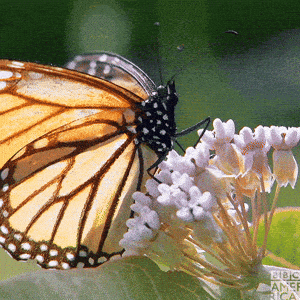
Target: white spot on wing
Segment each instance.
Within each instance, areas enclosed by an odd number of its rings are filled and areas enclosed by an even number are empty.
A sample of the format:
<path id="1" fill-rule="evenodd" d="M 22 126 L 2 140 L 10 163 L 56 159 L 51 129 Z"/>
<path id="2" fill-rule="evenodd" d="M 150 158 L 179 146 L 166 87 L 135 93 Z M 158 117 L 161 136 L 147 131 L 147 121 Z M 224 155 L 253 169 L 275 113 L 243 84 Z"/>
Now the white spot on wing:
<path id="1" fill-rule="evenodd" d="M 99 57 L 99 61 L 104 62 L 106 61 L 108 57 L 106 56 L 108 55 L 104 54 Z"/>
<path id="2" fill-rule="evenodd" d="M 38 255 L 34 258 L 39 262 L 42 263 L 44 261 L 44 257 L 40 255 Z"/>
<path id="3" fill-rule="evenodd" d="M 6 167 L 1 173 L 1 179 L 4 180 L 7 178 L 9 171 L 8 167 L 7 169 Z"/>
<path id="4" fill-rule="evenodd" d="M 74 254 L 70 253 L 67 253 L 66 256 L 68 260 L 73 261 L 75 258 Z"/>
<path id="5" fill-rule="evenodd" d="M 1 233 L 7 234 L 9 232 L 7 228 L 3 225 L 0 227 L 0 230 L 3 232 Z"/>
<path id="6" fill-rule="evenodd" d="M 79 62 L 83 60 L 83 57 L 79 55 L 75 57 L 74 60 L 74 61 Z"/>
<path id="7" fill-rule="evenodd" d="M 2 187 L 2 191 L 5 192 L 8 190 L 9 186 L 7 183 L 3 185 L 5 186 Z"/>
<path id="8" fill-rule="evenodd" d="M 0 71 L 0 80 L 5 79 L 11 78 L 13 76 L 13 72 L 4 70 Z"/>
<path id="9" fill-rule="evenodd" d="M 23 253 L 25 254 L 21 254 L 20 257 L 19 255 L 20 259 L 28 259 L 32 256 L 29 254 Z"/>
<path id="10" fill-rule="evenodd" d="M 20 241 L 22 238 L 23 237 L 19 234 L 15 234 L 14 237 L 16 240 Z"/>
<path id="11" fill-rule="evenodd" d="M 104 74 L 106 75 L 110 73 L 111 69 L 112 68 L 108 65 L 105 65 L 105 67 L 103 71 Z"/>
<path id="12" fill-rule="evenodd" d="M 103 257 L 99 257 L 101 258 L 98 258 L 98 262 L 99 264 L 103 263 L 107 261 L 107 258 Z"/>
<path id="13" fill-rule="evenodd" d="M 136 130 L 134 126 L 127 126 L 127 128 L 126 126 L 127 130 L 135 134 L 136 134 Z"/>
<path id="14" fill-rule="evenodd" d="M 12 62 L 8 64 L 8 66 L 13 67 L 19 67 L 17 68 L 21 67 L 24 67 L 24 63 L 16 61 L 12 61 Z"/>
<path id="15" fill-rule="evenodd" d="M 73 62 L 75 61 L 70 61 L 72 62 L 68 63 L 67 68 L 72 69 L 72 70 L 76 68 L 77 63 Z"/>
<path id="16" fill-rule="evenodd" d="M 57 250 L 53 250 L 53 249 L 49 251 L 50 256 L 57 256 L 58 255 L 58 251 Z"/>
<path id="17" fill-rule="evenodd" d="M 70 265 L 67 263 L 62 263 L 62 268 L 65 269 L 70 269 Z"/>
<path id="18" fill-rule="evenodd" d="M 87 252 L 85 251 L 81 251 L 83 250 L 79 251 L 79 256 L 82 257 L 86 257 L 87 256 Z"/>
<path id="19" fill-rule="evenodd" d="M 30 244 L 26 242 L 27 243 L 24 243 L 21 245 L 22 249 L 26 250 L 30 250 L 31 249 L 31 245 Z"/>
<path id="20" fill-rule="evenodd" d="M 82 262 L 78 262 L 80 263 L 77 263 L 76 267 L 79 268 L 83 268 L 84 267 L 84 263 Z"/>
<path id="21" fill-rule="evenodd" d="M 97 64 L 95 61 L 90 61 L 90 67 L 92 68 L 96 68 Z"/>
<path id="22" fill-rule="evenodd" d="M 5 89 L 7 85 L 7 83 L 3 81 L 0 81 L 0 90 Z"/>
<path id="23" fill-rule="evenodd" d="M 50 267 L 56 267 L 58 265 L 58 261 L 54 260 L 53 260 L 49 262 L 48 265 Z"/>
<path id="24" fill-rule="evenodd" d="M 10 244 L 9 243 L 8 248 L 11 252 L 15 252 L 16 250 L 16 246 L 14 244 Z"/>
<path id="25" fill-rule="evenodd" d="M 96 76 L 96 69 L 94 68 L 90 68 L 87 73 L 90 75 L 94 76 L 95 74 Z"/>
<path id="26" fill-rule="evenodd" d="M 43 243 L 40 247 L 41 251 L 47 251 L 48 250 L 48 246 L 44 244 Z"/>
<path id="27" fill-rule="evenodd" d="M 94 265 L 94 261 L 95 262 L 93 258 L 89 258 L 88 263 L 89 261 L 90 265 Z"/>

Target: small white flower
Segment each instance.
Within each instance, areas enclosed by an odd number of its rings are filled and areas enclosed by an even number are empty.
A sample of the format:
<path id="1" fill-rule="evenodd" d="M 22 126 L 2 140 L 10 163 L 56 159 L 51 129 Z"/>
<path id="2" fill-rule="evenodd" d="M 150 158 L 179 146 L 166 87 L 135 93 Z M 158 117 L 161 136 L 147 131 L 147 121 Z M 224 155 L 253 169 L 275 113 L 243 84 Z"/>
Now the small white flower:
<path id="1" fill-rule="evenodd" d="M 214 131 L 206 131 L 203 136 L 202 139 L 203 142 L 209 145 L 210 150 L 216 150 L 221 147 L 225 144 L 229 143 L 233 140 L 235 131 L 235 126 L 233 120 L 229 120 L 226 122 L 222 122 L 219 118 L 215 119 L 213 123 Z M 198 132 L 199 136 L 200 136 L 203 130 L 204 129 L 200 129 Z"/>
<path id="2" fill-rule="evenodd" d="M 243 176 L 247 175 L 250 171 L 255 173 L 258 177 L 263 179 L 264 183 L 264 187 L 266 191 L 270 192 L 271 187 L 273 182 L 271 170 L 269 166 L 267 154 L 270 149 L 270 145 L 267 141 L 264 127 L 260 125 L 255 130 L 253 134 L 251 128 L 245 127 L 240 131 L 239 135 L 235 135 L 234 140 L 236 146 L 240 149 L 241 153 L 244 157 L 244 169 Z"/>
<path id="3" fill-rule="evenodd" d="M 222 122 L 220 119 L 216 119 L 213 123 L 214 129 L 212 132 L 206 131 L 203 136 L 201 145 L 206 145 L 207 148 L 215 151 L 215 156 L 211 163 L 216 166 L 226 174 L 229 175 L 237 175 L 241 173 L 241 169 L 243 164 L 243 160 L 240 153 L 232 142 L 234 138 L 235 128 L 234 122 L 231 119 L 226 122 Z M 200 135 L 202 131 L 200 129 L 199 133 Z"/>
<path id="4" fill-rule="evenodd" d="M 284 187 L 290 184 L 294 189 L 298 174 L 298 166 L 296 161 L 291 150 L 294 147 L 298 144 L 300 137 L 299 130 L 296 128 L 291 128 L 271 126 L 268 131 L 268 141 L 274 149 L 273 156 L 273 170 L 275 178 L 279 185 Z"/>
<path id="5" fill-rule="evenodd" d="M 189 175 L 193 175 L 195 171 L 195 166 L 193 162 L 189 159 L 185 157 L 180 156 L 175 150 L 171 150 L 167 156 L 167 160 L 163 162 L 160 164 L 160 168 L 163 170 L 177 171 L 181 173 L 186 173 Z"/>

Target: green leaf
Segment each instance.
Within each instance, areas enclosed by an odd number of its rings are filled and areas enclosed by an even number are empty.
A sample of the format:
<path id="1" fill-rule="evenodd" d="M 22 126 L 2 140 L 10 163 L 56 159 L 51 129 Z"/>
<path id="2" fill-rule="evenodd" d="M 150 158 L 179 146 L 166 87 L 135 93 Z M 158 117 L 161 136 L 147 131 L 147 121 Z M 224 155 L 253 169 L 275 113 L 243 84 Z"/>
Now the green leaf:
<path id="1" fill-rule="evenodd" d="M 153 262 L 146 258 L 126 258 L 106 263 L 97 268 L 89 269 L 78 269 L 65 271 L 51 270 L 42 270 L 17 276 L 0 282 L 0 291 L 1 299 L 92 299 L 120 299 L 124 300 L 141 299 L 186 299 L 190 300 L 199 299 L 213 299 L 201 286 L 199 282 L 196 278 L 181 272 L 163 272 Z"/>
<path id="2" fill-rule="evenodd" d="M 297 267 L 300 268 L 300 209 L 295 207 L 290 207 L 286 208 L 281 208 L 276 211 L 273 217 L 270 230 L 268 236 L 267 245 L 267 249 L 271 252 L 269 256 L 262 262 L 265 264 L 269 264 L 293 268 Z M 261 245 L 263 240 L 264 234 L 264 224 L 262 219 L 259 229 L 258 244 Z"/>

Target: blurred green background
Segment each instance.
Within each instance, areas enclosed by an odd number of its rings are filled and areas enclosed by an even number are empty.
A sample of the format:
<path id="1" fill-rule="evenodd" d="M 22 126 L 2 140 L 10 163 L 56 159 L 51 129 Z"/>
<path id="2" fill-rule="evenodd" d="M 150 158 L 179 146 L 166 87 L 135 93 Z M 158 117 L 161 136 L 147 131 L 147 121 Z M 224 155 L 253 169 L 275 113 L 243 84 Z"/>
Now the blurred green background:
<path id="1" fill-rule="evenodd" d="M 299 114 L 300 106 L 300 2 L 289 0 L 251 0 L 200 0 L 196 1 L 160 0 L 149 1 L 141 0 L 29 0 L 0 0 L 0 58 L 4 58 L 62 66 L 75 55 L 96 50 L 104 50 L 114 52 L 124 56 L 135 63 L 147 73 L 156 83 L 160 85 L 157 58 L 157 41 L 158 39 L 164 83 L 181 69 L 183 69 L 176 77 L 176 84 L 180 99 L 176 114 L 179 129 L 187 128 L 205 117 L 220 118 L 224 121 L 230 118 L 236 122 L 237 131 L 244 126 L 255 127 L 260 124 L 269 125 L 300 126 Z M 281 204 L 299 206 L 298 192 L 287 188 L 285 192 L 286 197 Z M 196 141 L 196 135 L 183 138 L 182 145 L 187 146 Z M 229 30 L 236 30 L 238 35 L 224 32 Z M 179 45 L 184 45 L 184 51 L 176 50 Z M 160 22 L 160 27 L 153 26 L 153 22 Z"/>
<path id="2" fill-rule="evenodd" d="M 0 57 L 63 66 L 73 55 L 98 50 L 115 52 L 131 60 L 143 69 L 159 84 L 159 75 L 157 63 L 156 41 L 159 40 L 164 82 L 169 79 L 181 68 L 185 69 L 175 78 L 180 100 L 177 116 L 179 128 L 185 128 L 210 115 L 213 119 L 218 117 L 224 120 L 231 118 L 235 120 L 238 127 L 276 124 L 280 125 L 299 126 L 298 114 L 299 106 L 300 76 L 299 72 L 300 62 L 300 3 L 290 0 L 239 1 L 219 0 L 180 1 L 176 0 L 137 1 L 129 0 L 47 0 L 13 1 L 1 0 L 0 39 Z M 180 52 L 175 48 L 180 45 L 184 45 L 184 51 Z M 228 30 L 235 30 L 240 34 L 223 33 Z M 153 22 L 160 22 L 160 27 L 153 26 Z"/>

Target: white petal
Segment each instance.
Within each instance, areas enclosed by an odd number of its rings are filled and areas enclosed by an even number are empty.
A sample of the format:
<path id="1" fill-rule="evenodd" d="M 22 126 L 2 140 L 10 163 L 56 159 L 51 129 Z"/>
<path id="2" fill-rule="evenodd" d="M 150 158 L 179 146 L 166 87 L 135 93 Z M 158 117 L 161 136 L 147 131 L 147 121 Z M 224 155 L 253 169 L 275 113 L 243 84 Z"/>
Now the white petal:
<path id="1" fill-rule="evenodd" d="M 227 137 L 228 137 L 232 139 L 233 139 L 235 132 L 235 125 L 233 120 L 231 119 L 229 119 L 226 123 L 226 133 Z"/>
<path id="2" fill-rule="evenodd" d="M 300 136 L 298 136 L 298 133 L 296 129 L 290 128 L 289 129 L 286 134 L 285 139 L 285 141 L 286 145 L 292 148 L 296 146 L 299 141 Z"/>
<path id="3" fill-rule="evenodd" d="M 221 120 L 217 118 L 217 119 L 214 120 L 213 125 L 214 126 L 216 139 L 225 139 L 226 137 L 226 130 L 224 126 L 224 125 Z"/>
<path id="4" fill-rule="evenodd" d="M 282 143 L 283 139 L 280 132 L 279 128 L 274 126 L 271 126 L 269 133 L 270 134 L 269 143 L 275 146 L 278 145 L 280 145 Z"/>
<path id="5" fill-rule="evenodd" d="M 248 144 L 249 143 L 254 141 L 252 130 L 248 127 L 245 127 L 240 130 L 239 135 L 243 137 L 244 143 Z"/>
<path id="6" fill-rule="evenodd" d="M 210 149 L 212 149 L 214 145 L 215 141 L 215 138 L 213 132 L 211 131 L 206 130 L 201 140 L 207 144 Z M 200 129 L 198 132 L 199 137 L 200 136 L 203 130 L 204 129 Z"/>
<path id="7" fill-rule="evenodd" d="M 259 142 L 260 143 L 264 143 L 266 142 L 266 138 L 265 133 L 263 126 L 259 125 L 255 130 L 254 135 L 255 133 L 255 140 Z"/>
<path id="8" fill-rule="evenodd" d="M 240 135 L 236 135 L 235 133 L 234 138 L 234 142 L 236 146 L 240 149 L 243 149 L 246 145 L 244 141 L 244 138 Z"/>

